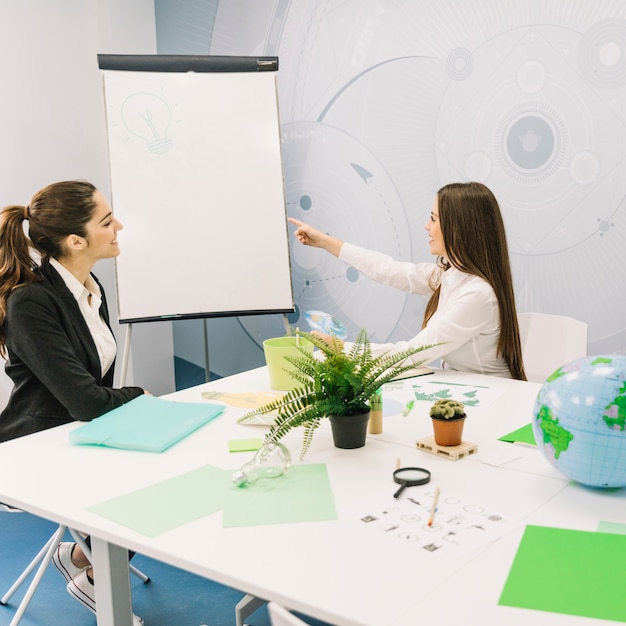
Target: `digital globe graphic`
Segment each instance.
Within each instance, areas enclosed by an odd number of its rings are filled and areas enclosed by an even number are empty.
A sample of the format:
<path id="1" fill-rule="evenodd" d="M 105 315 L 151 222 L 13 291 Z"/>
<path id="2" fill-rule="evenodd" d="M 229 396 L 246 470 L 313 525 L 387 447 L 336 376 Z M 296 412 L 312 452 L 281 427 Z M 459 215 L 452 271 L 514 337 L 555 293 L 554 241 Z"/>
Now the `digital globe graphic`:
<path id="1" fill-rule="evenodd" d="M 564 475 L 581 484 L 594 487 L 613 488 L 626 486 L 626 357 L 617 355 L 601 355 L 577 359 L 561 367 L 552 374 L 541 387 L 534 405 L 532 425 L 537 445 L 551 464 Z"/>
<path id="2" fill-rule="evenodd" d="M 305 312 L 305 318 L 310 327 L 311 331 L 317 331 L 329 335 L 334 336 L 342 340 L 347 339 L 348 332 L 344 324 L 328 313 L 322 311 L 313 310 Z"/>

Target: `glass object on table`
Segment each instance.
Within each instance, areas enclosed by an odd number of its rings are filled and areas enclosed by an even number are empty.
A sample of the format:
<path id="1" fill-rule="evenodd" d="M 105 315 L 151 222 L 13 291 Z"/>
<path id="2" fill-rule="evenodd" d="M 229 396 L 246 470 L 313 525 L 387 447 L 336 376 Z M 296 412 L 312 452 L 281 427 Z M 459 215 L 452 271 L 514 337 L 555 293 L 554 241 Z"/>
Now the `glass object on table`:
<path id="1" fill-rule="evenodd" d="M 284 475 L 291 464 L 291 457 L 288 448 L 283 444 L 279 442 L 267 442 L 261 446 L 251 461 L 244 464 L 241 469 L 234 473 L 232 479 L 234 484 L 240 488 L 248 484 L 252 484 L 261 479 L 278 477 Z"/>

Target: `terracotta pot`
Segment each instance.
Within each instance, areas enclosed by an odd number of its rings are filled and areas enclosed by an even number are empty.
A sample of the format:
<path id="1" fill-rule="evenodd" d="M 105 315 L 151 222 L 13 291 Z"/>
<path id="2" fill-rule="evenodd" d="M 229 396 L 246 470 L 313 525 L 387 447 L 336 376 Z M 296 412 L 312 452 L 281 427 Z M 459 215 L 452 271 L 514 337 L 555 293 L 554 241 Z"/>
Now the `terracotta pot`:
<path id="1" fill-rule="evenodd" d="M 369 411 L 359 414 L 346 416 L 344 415 L 339 416 L 335 415 L 329 416 L 332 430 L 334 445 L 339 448 L 352 449 L 362 447 L 365 445 L 368 424 L 370 416 L 370 412 Z"/>
<path id="2" fill-rule="evenodd" d="M 462 444 L 462 436 L 464 423 L 466 416 L 464 415 L 460 417 L 447 419 L 436 418 L 432 418 L 435 442 L 441 446 L 454 446 Z"/>

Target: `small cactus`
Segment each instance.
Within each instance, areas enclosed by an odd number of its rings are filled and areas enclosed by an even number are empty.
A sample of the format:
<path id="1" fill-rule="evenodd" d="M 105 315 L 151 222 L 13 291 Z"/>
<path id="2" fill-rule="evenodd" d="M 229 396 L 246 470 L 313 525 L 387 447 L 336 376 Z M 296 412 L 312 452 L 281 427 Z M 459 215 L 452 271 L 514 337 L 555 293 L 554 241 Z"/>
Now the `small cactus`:
<path id="1" fill-rule="evenodd" d="M 444 419 L 458 418 L 459 417 L 465 416 L 464 404 L 458 401 L 451 399 L 439 399 L 430 407 L 430 416 L 435 418 Z"/>

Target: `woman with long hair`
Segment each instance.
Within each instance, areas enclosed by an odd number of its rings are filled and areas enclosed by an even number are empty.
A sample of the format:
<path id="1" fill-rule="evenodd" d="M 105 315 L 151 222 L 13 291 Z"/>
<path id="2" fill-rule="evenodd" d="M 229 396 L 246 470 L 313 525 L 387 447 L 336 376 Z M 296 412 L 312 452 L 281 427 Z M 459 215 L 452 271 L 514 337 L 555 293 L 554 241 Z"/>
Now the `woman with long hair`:
<path id="1" fill-rule="evenodd" d="M 421 329 L 410 340 L 384 344 L 371 344 L 374 352 L 394 351 L 425 346 L 434 346 L 414 355 L 414 361 L 432 361 L 442 358 L 442 367 L 463 371 L 525 380 L 514 294 L 505 229 L 497 200 L 486 186 L 477 182 L 448 184 L 438 191 L 426 227 L 429 237 L 430 252 L 438 258 L 435 263 L 417 263 L 395 261 L 387 255 L 345 242 L 296 219 L 288 219 L 297 226 L 295 237 L 304 245 L 322 248 L 376 281 L 408 292 L 429 296 Z"/>

